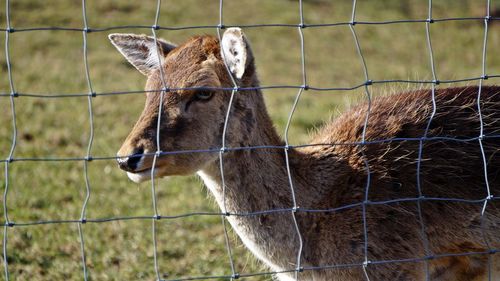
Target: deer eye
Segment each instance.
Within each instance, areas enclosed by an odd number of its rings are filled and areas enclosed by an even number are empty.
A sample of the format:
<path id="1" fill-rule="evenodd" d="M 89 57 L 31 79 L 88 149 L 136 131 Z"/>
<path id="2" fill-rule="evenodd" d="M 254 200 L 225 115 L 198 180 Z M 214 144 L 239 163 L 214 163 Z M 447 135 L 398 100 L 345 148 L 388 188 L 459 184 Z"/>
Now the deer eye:
<path id="1" fill-rule="evenodd" d="M 214 92 L 213 91 L 209 91 L 203 90 L 205 91 L 200 91 L 196 92 L 195 97 L 196 100 L 205 101 L 207 101 L 213 97 Z"/>

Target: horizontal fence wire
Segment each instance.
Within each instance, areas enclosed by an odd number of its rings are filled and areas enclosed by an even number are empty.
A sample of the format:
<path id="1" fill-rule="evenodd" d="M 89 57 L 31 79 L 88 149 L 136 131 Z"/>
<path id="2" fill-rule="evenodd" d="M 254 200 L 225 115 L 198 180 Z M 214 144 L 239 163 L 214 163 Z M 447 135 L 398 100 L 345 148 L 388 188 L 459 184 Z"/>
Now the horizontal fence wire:
<path id="1" fill-rule="evenodd" d="M 233 151 L 256 150 L 264 149 L 269 150 L 277 150 L 276 153 L 280 153 L 284 149 L 304 148 L 308 147 L 349 146 L 362 146 L 387 143 L 396 142 L 418 142 L 422 141 L 429 142 L 448 142 L 469 143 L 476 142 L 480 139 L 485 140 L 495 140 L 500 138 L 500 135 L 485 135 L 481 137 L 462 138 L 454 137 L 431 137 L 397 138 L 374 140 L 362 142 L 348 142 L 320 143 L 291 145 L 265 145 L 255 146 L 233 147 L 225 147 L 226 152 Z M 132 155 L 118 156 L 92 156 L 70 157 L 14 157 L 0 160 L 0 162 L 47 162 L 70 161 L 86 161 L 115 160 L 124 157 L 129 157 L 137 154 Z M 159 156 L 181 154 L 206 153 L 219 153 L 223 147 L 217 147 L 219 148 L 196 149 L 190 150 L 168 151 L 162 151 L 159 153 L 142 153 L 141 156 L 153 156 L 158 154 Z"/>
<path id="2" fill-rule="evenodd" d="M 316 91 L 351 91 L 365 87 L 366 85 L 381 84 L 393 84 L 397 83 L 412 84 L 426 84 L 430 85 L 435 84 L 451 84 L 465 82 L 470 82 L 500 78 L 500 74 L 495 74 L 489 75 L 458 79 L 440 80 L 436 81 L 432 80 L 406 80 L 402 79 L 382 80 L 369 80 L 350 87 L 316 87 L 308 85 L 274 85 L 254 87 L 239 87 L 237 91 L 269 90 L 276 89 L 300 89 Z M 94 92 L 89 95 L 94 97 L 99 96 L 127 95 L 132 94 L 139 94 L 166 91 L 199 90 L 216 90 L 231 91 L 235 88 L 219 87 L 184 87 L 180 88 L 172 88 L 149 90 L 116 91 L 112 92 Z M 56 93 L 52 94 L 32 93 L 12 92 L 10 93 L 0 92 L 0 97 L 20 97 L 45 98 L 87 97 L 90 93 Z"/>
<path id="3" fill-rule="evenodd" d="M 10 92 L 0 92 L 0 97 L 9 98 L 12 118 L 12 141 L 7 159 L 0 160 L 4 164 L 5 184 L 3 199 L 4 218 L 0 224 L 4 229 L 2 254 L 5 280 L 10 280 L 8 253 L 15 250 L 8 247 L 10 228 L 55 224 L 77 225 L 80 248 L 83 279 L 88 280 L 89 270 L 85 245 L 85 225 L 134 220 L 151 221 L 154 262 L 152 266 L 157 280 L 187 280 L 234 279 L 283 273 L 292 273 L 296 281 L 300 279 L 303 271 L 350 268 L 362 268 L 368 281 L 369 266 L 378 264 L 425 263 L 426 280 L 430 280 L 428 264 L 431 259 L 463 256 L 488 255 L 488 271 L 491 280 L 491 256 L 500 250 L 489 246 L 487 251 L 455 253 L 432 253 L 429 249 L 421 203 L 426 202 L 452 202 L 482 206 L 481 220 L 487 207 L 491 202 L 500 201 L 500 197 L 491 193 L 488 178 L 488 167 L 483 144 L 487 140 L 500 140 L 500 135 L 485 135 L 483 131 L 484 126 L 481 113 L 481 90 L 485 80 L 500 78 L 500 74 L 488 74 L 486 66 L 487 41 L 489 24 L 500 21 L 500 17 L 490 16 L 490 0 L 486 1 L 487 11 L 485 17 L 460 17 L 434 18 L 432 13 L 433 1 L 428 0 L 428 18 L 379 21 L 361 21 L 356 19 L 357 1 L 353 0 L 351 21 L 311 24 L 305 21 L 302 0 L 297 1 L 297 24 L 276 23 L 229 25 L 224 24 L 223 9 L 224 1 L 220 0 L 218 25 L 164 26 L 159 25 L 161 0 L 157 0 L 155 17 L 152 25 L 131 25 L 92 27 L 88 25 L 86 1 L 82 0 L 83 23 L 81 28 L 59 26 L 17 27 L 11 25 L 10 12 L 10 1 L 6 0 L 6 27 L 0 29 L 5 35 L 5 52 Z M 300 52 L 297 56 L 301 62 L 301 85 L 267 85 L 256 87 L 239 87 L 226 64 L 227 70 L 231 78 L 232 87 L 203 87 L 169 88 L 160 67 L 162 89 L 152 90 L 130 90 L 107 92 L 95 92 L 90 76 L 91 70 L 88 60 L 88 33 L 135 29 L 150 32 L 156 44 L 158 31 L 210 29 L 216 31 L 220 40 L 223 30 L 231 27 L 250 28 L 284 27 L 297 30 L 300 41 Z M 87 167 L 94 161 L 116 160 L 118 156 L 101 156 L 91 155 L 94 138 L 94 123 L 93 102 L 97 97 L 149 93 L 159 93 L 162 101 L 167 92 L 199 89 L 231 91 L 231 98 L 225 118 L 221 147 L 176 151 L 160 151 L 160 117 L 156 127 L 156 152 L 141 154 L 154 157 L 151 175 L 151 193 L 152 215 L 91 218 L 86 215 L 88 203 L 92 193 Z M 288 156 L 289 150 L 308 147 L 354 146 L 359 147 L 394 142 L 414 142 L 419 144 L 417 171 L 417 196 L 387 200 L 370 200 L 371 174 L 367 157 L 362 149 L 362 156 L 366 170 L 366 187 L 363 201 L 326 209 L 303 208 L 297 205 L 292 172 Z M 82 49 L 88 93 L 26 93 L 16 91 L 11 65 L 10 38 L 19 32 L 72 31 L 82 33 L 83 39 Z M 60 220 L 13 221 L 9 218 L 8 195 L 10 186 L 11 166 L 18 162 L 40 162 L 62 162 L 69 161 L 82 162 L 85 182 L 85 195 L 79 218 Z M 47 157 L 15 157 L 15 151 L 17 143 L 16 102 L 26 98 L 59 99 L 60 98 L 87 98 L 89 121 L 89 135 L 86 155 L 78 157 L 53 156 Z M 177 279 L 163 279 L 157 246 L 157 221 L 172 220 L 203 216 L 217 216 L 221 218 L 230 271 L 229 275 L 190 276 Z M 194 153 L 213 153 L 219 156 L 224 200 L 221 212 L 194 211 L 175 215 L 163 215 L 158 212 L 154 170 L 159 156 Z M 224 173 L 224 155 L 229 152 L 261 149 L 285 155 L 288 180 L 292 204 L 289 208 L 281 208 L 248 212 L 232 212 L 226 209 L 226 189 Z M 364 91 L 368 105 L 361 141 L 348 143 L 320 143 L 293 145 L 289 144 L 288 132 L 303 91 L 353 91 L 359 89 Z M 234 263 L 227 227 L 227 216 L 252 217 L 270 214 L 288 214 L 292 217 L 298 239 L 295 265 L 285 270 L 248 273 L 238 273 Z M 410 80 L 400 79 L 370 80 L 362 45 L 355 29 L 360 25 L 389 25 L 406 24 L 425 24 L 432 80 Z M 427 197 L 421 191 L 420 168 L 424 151 L 423 144 L 431 142 L 478 143 L 482 155 L 484 175 L 488 197 L 475 199 Z M 232 147 L 226 145 L 227 126 L 231 119 L 231 109 L 234 95 L 246 91 L 295 88 L 297 94 L 289 113 L 284 135 L 285 145 L 266 145 L 246 147 Z M 430 85 L 432 93 L 433 111 L 428 121 L 424 135 L 420 137 L 371 140 L 364 139 L 367 129 L 372 95 L 369 88 L 374 85 L 395 83 L 418 84 Z M 302 265 L 303 238 L 296 217 L 300 213 L 315 213 L 336 214 L 354 208 L 362 208 L 364 244 L 364 259 L 358 263 L 309 266 Z M 307 80 L 304 29 L 334 27 L 347 26 L 352 34 L 363 73 L 359 83 L 348 87 L 321 87 L 309 85 Z M 417 203 L 418 208 L 419 226 L 425 250 L 424 256 L 405 259 L 373 260 L 368 258 L 368 239 L 366 211 L 367 206 L 398 204 L 407 202 Z M 484 32 L 481 75 L 451 80 L 438 80 L 430 33 L 432 24 L 451 21 L 484 22 Z M 462 82 L 477 82 L 479 86 L 477 105 L 481 128 L 480 135 L 471 138 L 429 137 L 428 133 L 436 111 L 435 91 L 439 86 Z M 159 102 L 159 111 L 161 115 L 163 103 Z"/>
<path id="4" fill-rule="evenodd" d="M 363 204 L 370 205 L 380 205 L 395 204 L 409 202 L 423 202 L 427 201 L 430 202 L 435 201 L 474 204 L 484 204 L 484 199 L 443 198 L 435 197 L 425 197 L 417 197 L 401 198 L 389 200 L 373 201 L 367 201 L 339 206 L 335 208 L 321 209 L 299 208 L 301 207 L 293 208 L 294 207 L 287 208 L 263 210 L 252 212 L 202 212 L 204 211 L 186 213 L 175 215 L 163 215 L 141 216 L 108 217 L 102 218 L 86 218 L 83 223 L 99 223 L 124 220 L 147 220 L 151 219 L 162 220 L 170 220 L 196 216 L 222 216 L 220 215 L 247 217 L 259 216 L 278 213 L 296 212 L 309 213 L 329 213 L 333 214 L 341 212 L 345 210 L 361 207 Z M 48 220 L 21 222 L 16 222 L 12 221 L 0 223 L 1 226 L 17 227 L 48 224 L 69 224 L 82 222 L 81 218 L 72 220 Z M 493 196 L 489 198 L 492 201 L 496 201 L 500 200 L 500 196 Z"/>
<path id="5" fill-rule="evenodd" d="M 8 32 L 12 33 L 17 32 L 42 31 L 73 31 L 80 32 L 85 31 L 89 33 L 92 32 L 104 32 L 120 30 L 141 29 L 148 31 L 152 29 L 172 31 L 181 30 L 207 29 L 228 28 L 234 27 L 247 28 L 283 27 L 300 28 L 315 28 L 341 26 L 362 25 L 381 25 L 394 24 L 436 22 L 459 21 L 484 21 L 485 19 L 489 21 L 499 21 L 500 17 L 488 16 L 486 17 L 461 17 L 413 19 L 382 21 L 355 21 L 328 23 L 316 24 L 305 24 L 307 23 L 289 24 L 272 23 L 266 24 L 256 24 L 210 25 L 182 26 L 141 25 L 124 25 L 99 28 L 75 28 L 51 26 L 43 27 L 34 27 L 16 28 L 10 27 L 4 28 L 0 28 L 0 31 Z"/>

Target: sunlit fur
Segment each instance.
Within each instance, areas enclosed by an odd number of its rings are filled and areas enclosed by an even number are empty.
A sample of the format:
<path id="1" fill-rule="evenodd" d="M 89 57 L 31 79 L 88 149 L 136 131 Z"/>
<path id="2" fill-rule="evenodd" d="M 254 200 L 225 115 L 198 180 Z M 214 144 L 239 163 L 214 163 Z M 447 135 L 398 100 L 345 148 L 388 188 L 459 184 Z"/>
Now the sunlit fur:
<path id="1" fill-rule="evenodd" d="M 487 281 L 489 263 L 491 280 L 500 280 L 500 254 L 485 255 L 475 254 L 440 257 L 449 254 L 486 252 L 500 247 L 500 206 L 497 198 L 488 201 L 483 217 L 481 213 L 487 193 L 486 173 L 491 194 L 500 195 L 500 139 L 492 136 L 500 134 L 500 87 L 492 86 L 482 88 L 480 104 L 484 128 L 483 146 L 487 168 L 485 173 L 479 141 L 480 125 L 477 105 L 478 87 L 445 88 L 440 85 L 435 93 L 436 111 L 427 134 L 433 140 L 419 141 L 424 134 L 433 110 L 431 90 L 427 89 L 403 92 L 373 99 L 366 131 L 366 145 L 354 145 L 361 142 L 367 108 L 366 102 L 356 106 L 322 127 L 309 143 L 320 145 L 288 150 L 290 169 L 297 204 L 300 208 L 296 215 L 303 242 L 300 265 L 306 269 L 300 273 L 300 280 L 366 280 L 362 264 L 366 257 L 370 262 L 365 269 L 370 280 L 426 280 L 426 264 L 430 280 Z M 293 204 L 283 149 L 235 149 L 224 154 L 225 201 L 223 197 L 218 152 L 174 154 L 159 157 L 155 168 L 157 177 L 199 173 L 224 211 L 243 214 L 267 210 L 285 210 L 251 216 L 230 215 L 227 219 L 245 244 L 274 271 L 296 269 L 299 241 L 290 210 Z M 219 149 L 231 91 L 219 91 L 207 102 L 193 101 L 194 90 L 169 91 L 164 95 L 160 129 L 161 151 L 167 152 L 189 150 Z M 169 52 L 164 51 L 163 79 L 156 69 L 148 76 L 146 90 L 161 89 L 162 78 L 171 89 L 195 86 L 233 87 L 221 57 L 218 39 L 210 36 L 197 36 Z M 237 92 L 231 108 L 226 137 L 226 147 L 279 146 L 285 145 L 274 129 L 259 89 Z M 157 151 L 156 136 L 160 93 L 148 92 L 144 110 L 119 152 L 121 156 L 129 155 L 140 145 L 148 153 Z M 236 81 L 240 87 L 259 87 L 251 50 L 249 46 L 244 75 Z M 151 169 L 153 156 L 146 156 L 137 171 Z M 412 197 L 408 201 L 379 204 L 374 202 Z M 280 280 L 291 280 L 293 273 L 278 275 Z M 367 194 L 367 171 L 365 159 L 369 165 L 370 181 Z M 306 270 L 311 267 L 328 265 L 330 269 Z M 455 201 L 427 200 L 430 198 L 453 198 Z M 305 212 L 306 209 L 325 210 L 339 208 L 334 211 Z M 446 140 L 441 137 L 458 138 L 462 141 Z M 420 143 L 422 147 L 421 161 L 418 160 Z M 399 260 L 395 262 L 379 262 L 385 260 Z M 417 175 L 418 162 L 421 173 Z M 477 201 L 460 202 L 461 199 Z"/>

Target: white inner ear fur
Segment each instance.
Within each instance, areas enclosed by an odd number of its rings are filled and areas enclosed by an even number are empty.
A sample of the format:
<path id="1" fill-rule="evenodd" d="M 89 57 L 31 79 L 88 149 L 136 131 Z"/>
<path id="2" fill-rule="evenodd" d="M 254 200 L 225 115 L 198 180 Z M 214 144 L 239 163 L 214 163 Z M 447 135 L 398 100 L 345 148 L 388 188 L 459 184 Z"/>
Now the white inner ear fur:
<path id="1" fill-rule="evenodd" d="M 155 44 L 154 38 L 145 35 L 125 34 L 110 34 L 109 38 L 114 46 L 118 49 L 123 56 L 144 75 L 148 75 L 152 71 L 158 69 L 161 64 L 165 54 L 176 46 L 160 39 L 157 39 L 157 44 Z"/>
<path id="2" fill-rule="evenodd" d="M 151 68 L 159 68 L 163 61 L 163 55 L 158 46 L 154 42 L 148 42 L 147 46 L 148 44 L 149 53 L 146 60 L 145 64 L 149 66 L 151 66 Z"/>
<path id="3" fill-rule="evenodd" d="M 232 74 L 234 74 L 237 79 L 241 79 L 244 73 L 246 64 L 247 54 L 247 45 L 245 40 L 244 35 L 240 28 L 229 28 L 224 34 L 222 39 L 221 46 L 221 54 L 224 60 Z"/>

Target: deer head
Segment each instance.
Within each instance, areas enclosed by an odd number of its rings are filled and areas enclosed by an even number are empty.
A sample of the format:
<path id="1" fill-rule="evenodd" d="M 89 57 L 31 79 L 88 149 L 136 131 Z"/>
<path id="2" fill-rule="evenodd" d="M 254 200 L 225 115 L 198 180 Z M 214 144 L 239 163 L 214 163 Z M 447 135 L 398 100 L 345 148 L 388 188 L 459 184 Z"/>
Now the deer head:
<path id="1" fill-rule="evenodd" d="M 232 77 L 239 87 L 248 87 L 258 84 L 256 77 L 252 53 L 243 32 L 238 28 L 230 28 L 224 33 L 221 44 L 217 38 L 210 36 L 200 36 L 192 38 L 182 45 L 176 46 L 166 41 L 143 35 L 125 34 L 110 34 L 109 38 L 113 44 L 134 67 L 147 77 L 145 106 L 138 120 L 117 154 L 120 168 L 128 172 L 128 177 L 137 183 L 150 179 L 154 156 L 158 150 L 157 143 L 158 118 L 160 146 L 159 150 L 163 152 L 216 149 L 221 147 L 225 116 L 228 110 L 231 91 L 219 88 L 234 88 Z M 237 92 L 228 126 L 225 145 L 243 146 L 251 133 L 256 114 L 256 106 L 263 104 L 260 91 Z M 154 170 L 154 177 L 190 174 L 202 169 L 208 164 L 218 160 L 218 153 L 169 153 L 158 156 Z M 162 92 L 164 88 L 172 90 Z"/>

